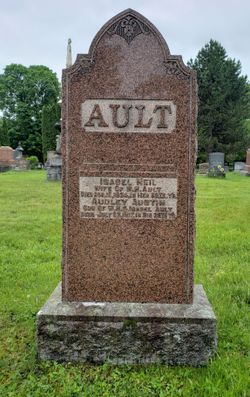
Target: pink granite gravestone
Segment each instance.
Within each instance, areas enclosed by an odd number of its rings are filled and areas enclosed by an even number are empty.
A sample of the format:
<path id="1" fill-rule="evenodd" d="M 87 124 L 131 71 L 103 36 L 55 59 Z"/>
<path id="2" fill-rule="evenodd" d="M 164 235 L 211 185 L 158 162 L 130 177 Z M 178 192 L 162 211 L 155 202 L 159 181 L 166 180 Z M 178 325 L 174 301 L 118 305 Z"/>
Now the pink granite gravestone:
<path id="1" fill-rule="evenodd" d="M 0 172 L 9 170 L 13 168 L 15 164 L 14 157 L 14 151 L 11 147 L 7 146 L 1 146 L 0 149 Z"/>
<path id="2" fill-rule="evenodd" d="M 195 73 L 184 65 L 181 57 L 171 55 L 165 40 L 153 25 L 137 12 L 129 9 L 110 20 L 98 33 L 92 43 L 88 54 L 79 54 L 73 66 L 63 70 L 62 133 L 63 176 L 63 265 L 62 298 L 59 287 L 38 316 L 39 357 L 44 358 L 103 362 L 108 359 L 112 362 L 155 362 L 200 364 L 205 362 L 212 353 L 215 342 L 215 319 L 202 287 L 197 287 L 193 294 L 194 220 L 194 176 L 196 153 L 197 86 Z M 52 316 L 57 335 L 61 334 L 61 344 L 46 337 Z M 169 328 L 167 346 L 159 346 L 152 340 L 163 337 Z M 78 344 L 77 350 L 67 339 L 68 332 L 73 332 Z M 123 327 L 127 320 L 133 321 L 138 332 Z M 202 324 L 209 342 L 203 346 L 205 341 L 200 339 Z M 181 333 L 184 345 L 177 345 L 173 338 Z M 131 332 L 134 336 L 126 339 L 124 332 Z M 195 345 L 201 348 L 194 353 L 191 347 Z M 121 337 L 110 337 L 118 332 Z M 156 328 L 155 321 L 160 323 Z M 191 336 L 190 323 L 193 330 Z"/>
<path id="3" fill-rule="evenodd" d="M 168 47 L 160 33 L 147 21 L 136 18 L 129 12 L 105 25 L 94 39 L 88 55 L 78 55 L 75 65 L 63 71 L 63 105 L 62 122 L 64 170 L 63 175 L 63 217 L 64 221 L 63 244 L 63 301 L 87 301 L 191 303 L 193 298 L 194 203 L 194 169 L 196 156 L 195 145 L 196 133 L 195 126 L 197 102 L 196 95 L 196 75 L 183 64 L 181 57 L 171 56 Z"/>
<path id="4" fill-rule="evenodd" d="M 247 151 L 246 156 L 246 163 L 244 167 L 244 171 L 245 175 L 250 175 L 250 147 Z"/>

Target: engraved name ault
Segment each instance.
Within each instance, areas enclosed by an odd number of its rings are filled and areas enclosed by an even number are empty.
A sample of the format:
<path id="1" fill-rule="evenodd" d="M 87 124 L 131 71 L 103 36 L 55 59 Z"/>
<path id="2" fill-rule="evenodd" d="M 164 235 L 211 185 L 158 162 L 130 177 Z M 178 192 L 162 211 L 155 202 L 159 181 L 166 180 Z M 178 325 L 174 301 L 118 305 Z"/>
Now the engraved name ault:
<path id="1" fill-rule="evenodd" d="M 172 101 L 158 100 L 135 100 L 89 99 L 82 103 L 82 126 L 86 132 L 112 132 L 153 133 L 170 133 L 175 129 L 176 123 L 176 106 Z"/>

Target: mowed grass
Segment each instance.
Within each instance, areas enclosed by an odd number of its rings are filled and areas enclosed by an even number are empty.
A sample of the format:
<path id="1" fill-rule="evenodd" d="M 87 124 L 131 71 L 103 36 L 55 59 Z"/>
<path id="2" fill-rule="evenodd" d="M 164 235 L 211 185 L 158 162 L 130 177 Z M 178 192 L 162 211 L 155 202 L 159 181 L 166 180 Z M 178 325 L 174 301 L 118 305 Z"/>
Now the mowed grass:
<path id="1" fill-rule="evenodd" d="M 225 180 L 214 179 L 198 176 L 196 180 L 197 190 L 196 208 L 197 220 L 195 274 L 195 283 L 202 283 L 217 316 L 219 344 L 217 354 L 205 368 L 169 367 L 161 365 L 122 366 L 74 364 L 60 364 L 53 362 L 38 362 L 36 356 L 35 331 L 35 317 L 37 312 L 45 302 L 61 278 L 60 260 L 61 252 L 61 185 L 57 182 L 47 182 L 44 171 L 0 173 L 0 240 L 1 244 L 0 257 L 1 268 L 0 273 L 0 396 L 31 397 L 71 397 L 82 396 L 86 397 L 119 396 L 131 397 L 164 396 L 221 397 L 250 396 L 249 376 L 250 372 L 249 350 L 250 346 L 249 308 L 250 254 L 250 178 L 234 174 L 228 174 Z"/>

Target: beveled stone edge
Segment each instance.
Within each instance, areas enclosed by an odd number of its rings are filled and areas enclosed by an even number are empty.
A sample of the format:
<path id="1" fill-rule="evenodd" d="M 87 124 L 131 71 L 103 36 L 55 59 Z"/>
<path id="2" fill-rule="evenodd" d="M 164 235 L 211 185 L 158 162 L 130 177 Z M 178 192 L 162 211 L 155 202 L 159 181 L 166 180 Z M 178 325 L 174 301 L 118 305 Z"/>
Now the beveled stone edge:
<path id="1" fill-rule="evenodd" d="M 114 322 L 128 320 L 132 320 L 146 322 L 156 321 L 157 322 L 190 322 L 194 323 L 207 322 L 216 323 L 216 317 L 206 295 L 202 285 L 194 285 L 194 299 L 193 304 L 176 304 L 154 303 L 111 302 L 62 302 L 61 297 L 61 281 L 45 304 L 37 314 L 37 320 L 50 319 L 57 318 L 57 320 L 70 321 L 80 321 L 84 319 L 91 321 L 107 321 Z"/>

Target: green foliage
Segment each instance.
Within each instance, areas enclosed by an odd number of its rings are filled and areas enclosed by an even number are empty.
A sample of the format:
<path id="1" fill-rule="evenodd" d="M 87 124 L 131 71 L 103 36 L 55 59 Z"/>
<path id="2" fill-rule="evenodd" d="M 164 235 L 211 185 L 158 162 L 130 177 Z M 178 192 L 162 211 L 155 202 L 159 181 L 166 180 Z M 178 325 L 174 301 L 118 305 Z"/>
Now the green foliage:
<path id="1" fill-rule="evenodd" d="M 47 157 L 47 151 L 51 150 L 55 150 L 56 146 L 56 137 L 59 133 L 59 132 L 55 126 L 56 123 L 59 122 L 60 118 L 60 105 L 57 103 L 53 103 L 43 107 L 42 112 L 42 138 L 43 156 L 44 162 L 46 161 Z"/>
<path id="2" fill-rule="evenodd" d="M 32 169 L 36 169 L 38 165 L 39 161 L 37 157 L 38 156 L 31 156 L 26 159 L 29 161 L 29 168 Z"/>
<path id="3" fill-rule="evenodd" d="M 218 319 L 218 352 L 206 368 L 170 367 L 160 365 L 118 366 L 47 362 L 38 362 L 36 358 L 35 333 L 36 314 L 45 302 L 61 278 L 60 262 L 61 248 L 61 183 L 47 182 L 44 171 L 19 172 L 0 173 L 0 238 L 1 242 L 0 263 L 0 395 L 6 397 L 169 397 L 249 397 L 249 302 L 249 273 L 250 269 L 249 232 L 250 213 L 249 202 L 250 186 L 248 178 L 230 173 L 222 180 L 198 176 L 196 180 L 197 195 L 196 204 L 197 223 L 195 269 L 195 283 L 202 283 Z"/>
<path id="4" fill-rule="evenodd" d="M 247 81 L 247 77 L 241 75 L 241 66 L 240 62 L 228 57 L 224 48 L 217 41 L 211 40 L 199 52 L 195 60 L 189 61 L 189 66 L 197 71 L 199 100 L 198 123 L 198 133 L 199 153 L 208 153 L 214 151 L 223 151 L 226 155 L 226 161 L 228 154 L 232 154 L 235 160 L 239 160 L 244 159 L 246 149 L 250 142 L 249 137 L 247 133 L 245 121 L 250 114 L 249 87 Z"/>
<path id="5" fill-rule="evenodd" d="M 0 120 L 0 146 L 9 146 L 10 144 L 9 134 L 7 124 L 7 122 L 5 118 L 1 119 Z"/>
<path id="6" fill-rule="evenodd" d="M 17 64 L 11 64 L 6 67 L 3 74 L 0 75 L 0 107 L 7 122 L 8 132 L 11 146 L 15 148 L 20 140 L 25 154 L 38 156 L 39 159 L 42 160 L 42 143 L 41 120 L 42 110 L 43 106 L 57 102 L 59 98 L 59 83 L 55 73 L 45 66 L 38 65 L 27 67 Z"/>

